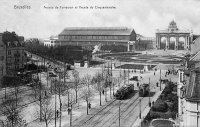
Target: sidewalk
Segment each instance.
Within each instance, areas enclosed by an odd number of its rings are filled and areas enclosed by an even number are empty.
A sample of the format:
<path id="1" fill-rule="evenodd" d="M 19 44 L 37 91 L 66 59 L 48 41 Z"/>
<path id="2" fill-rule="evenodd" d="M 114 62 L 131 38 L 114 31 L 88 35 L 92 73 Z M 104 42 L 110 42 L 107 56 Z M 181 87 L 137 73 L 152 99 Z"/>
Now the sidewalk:
<path id="1" fill-rule="evenodd" d="M 146 116 L 149 112 L 151 108 L 151 106 L 150 108 L 147 104 L 144 110 L 142 110 L 141 117 L 143 119 L 141 119 L 138 117 L 134 124 L 133 123 L 132 127 L 140 127 L 142 121 Z M 164 84 L 162 84 L 162 90 L 157 92 L 151 99 L 152 102 L 156 102 L 156 101 L 159 97 L 164 89 L 165 85 L 164 87 Z"/>

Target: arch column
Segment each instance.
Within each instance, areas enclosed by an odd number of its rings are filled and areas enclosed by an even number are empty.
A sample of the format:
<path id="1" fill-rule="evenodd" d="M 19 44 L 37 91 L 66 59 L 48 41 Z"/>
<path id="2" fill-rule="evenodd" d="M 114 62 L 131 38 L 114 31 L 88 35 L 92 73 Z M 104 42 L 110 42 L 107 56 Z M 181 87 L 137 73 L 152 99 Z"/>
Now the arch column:
<path id="1" fill-rule="evenodd" d="M 167 35 L 166 48 L 166 49 L 170 49 L 169 48 L 170 37 L 171 36 Z"/>
<path id="2" fill-rule="evenodd" d="M 187 36 L 185 36 L 184 49 L 187 49 L 187 45 L 188 41 Z"/>
<path id="3" fill-rule="evenodd" d="M 128 48 L 127 50 L 129 53 L 130 49 L 130 43 L 128 41 Z"/>
<path id="4" fill-rule="evenodd" d="M 158 51 L 158 35 L 156 33 L 156 48 Z"/>
<path id="5" fill-rule="evenodd" d="M 176 34 L 176 39 L 175 46 L 175 50 L 179 49 L 178 48 L 179 38 Z"/>
<path id="6" fill-rule="evenodd" d="M 160 49 L 161 38 L 159 34 L 158 37 L 158 48 Z"/>

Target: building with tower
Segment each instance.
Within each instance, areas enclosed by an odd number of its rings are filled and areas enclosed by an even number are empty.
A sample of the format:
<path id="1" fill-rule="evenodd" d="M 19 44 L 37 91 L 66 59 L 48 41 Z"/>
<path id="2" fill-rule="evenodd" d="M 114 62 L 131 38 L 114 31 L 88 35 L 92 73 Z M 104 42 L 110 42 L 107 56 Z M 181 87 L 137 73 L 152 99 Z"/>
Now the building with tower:
<path id="1" fill-rule="evenodd" d="M 190 49 L 190 45 L 192 41 L 192 32 L 189 30 L 182 30 L 178 28 L 176 23 L 174 20 L 170 22 L 168 28 L 165 30 L 161 30 L 157 29 L 156 34 L 156 47 L 157 49 L 172 50 L 188 50 Z"/>

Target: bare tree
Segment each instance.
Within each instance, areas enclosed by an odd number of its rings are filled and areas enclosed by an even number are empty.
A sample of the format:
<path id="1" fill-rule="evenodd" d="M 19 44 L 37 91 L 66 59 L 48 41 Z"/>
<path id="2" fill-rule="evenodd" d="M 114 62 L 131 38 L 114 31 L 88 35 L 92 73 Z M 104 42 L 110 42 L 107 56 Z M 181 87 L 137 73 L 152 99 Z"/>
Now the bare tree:
<path id="1" fill-rule="evenodd" d="M 3 103 L 1 105 L 1 109 L 0 109 L 3 115 L 6 116 L 7 120 L 7 126 L 14 127 L 25 127 L 26 125 L 25 121 L 23 120 L 22 119 L 20 115 L 20 111 L 18 108 L 17 110 L 16 101 L 15 99 L 7 98 L 7 100 L 3 101 Z"/>
<path id="2" fill-rule="evenodd" d="M 111 74 L 109 70 L 110 69 L 106 70 L 105 69 L 104 74 L 105 88 L 108 87 L 109 87 L 110 91 L 110 97 L 111 99 L 111 94 L 112 96 L 111 91 L 112 87 Z M 106 94 L 105 93 L 105 95 L 106 95 Z"/>
<path id="3" fill-rule="evenodd" d="M 35 100 L 39 101 L 40 109 L 39 108 L 40 114 L 40 121 L 42 121 L 42 100 L 47 97 L 48 97 L 49 90 L 44 87 L 39 79 L 40 78 L 35 78 L 37 79 L 33 79 L 33 84 L 32 88 L 34 92 L 34 100 Z"/>
<path id="4" fill-rule="evenodd" d="M 82 83 L 84 86 L 82 88 L 81 94 L 84 100 L 86 101 L 87 105 L 87 116 L 88 114 L 88 110 L 89 102 L 92 97 L 94 94 L 93 89 L 91 87 L 92 79 L 91 75 L 87 75 L 89 74 L 85 75 L 82 79 Z"/>
<path id="5" fill-rule="evenodd" d="M 48 98 L 42 99 L 41 103 L 41 107 L 39 103 L 38 104 L 37 102 L 38 106 L 37 108 L 41 108 L 39 109 L 42 111 L 38 112 L 39 110 L 36 111 L 36 117 L 41 119 L 41 121 L 45 122 L 46 127 L 48 127 L 49 123 L 53 120 L 54 114 L 53 105 L 51 101 L 51 98 L 47 97 Z"/>
<path id="6" fill-rule="evenodd" d="M 95 75 L 95 77 L 93 77 L 93 81 L 95 84 L 94 83 L 94 88 L 99 92 L 100 100 L 100 107 L 101 105 L 101 94 L 104 89 L 103 78 L 101 73 L 97 72 Z"/>
<path id="7" fill-rule="evenodd" d="M 72 73 L 74 85 L 72 88 L 75 90 L 76 94 L 76 102 L 77 104 L 78 91 L 80 87 L 81 83 L 80 82 L 79 72 L 75 70 L 73 70 Z"/>
<path id="8" fill-rule="evenodd" d="M 89 111 L 88 109 L 90 108 L 88 107 L 92 97 L 93 97 L 94 93 L 93 89 L 89 87 L 88 89 L 87 85 L 85 88 L 84 86 L 81 90 L 81 94 L 84 100 L 86 101 L 87 105 L 87 116 Z"/>

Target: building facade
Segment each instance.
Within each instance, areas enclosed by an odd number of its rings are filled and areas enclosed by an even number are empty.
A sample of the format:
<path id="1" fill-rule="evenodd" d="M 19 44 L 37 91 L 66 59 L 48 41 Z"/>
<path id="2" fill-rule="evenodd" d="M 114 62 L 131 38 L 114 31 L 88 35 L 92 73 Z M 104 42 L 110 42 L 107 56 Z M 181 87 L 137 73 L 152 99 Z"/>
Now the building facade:
<path id="1" fill-rule="evenodd" d="M 132 29 L 124 27 L 105 27 L 107 28 L 101 27 L 79 27 L 73 28 L 73 27 L 71 28 L 67 28 L 62 31 L 58 36 L 58 40 L 55 41 L 55 45 L 59 46 L 66 45 L 73 45 L 80 46 L 89 45 L 93 46 L 101 44 L 102 45 L 113 45 L 111 44 L 118 45 L 125 45 L 127 46 L 127 50 L 130 51 L 134 49 L 134 44 L 136 40 L 136 34 L 134 30 L 135 29 Z"/>
<path id="2" fill-rule="evenodd" d="M 2 35 L 4 34 L 0 33 L 0 87 L 1 85 L 1 79 L 4 78 L 2 77 L 6 75 L 6 56 L 5 58 L 6 54 L 6 47 L 2 40 Z"/>
<path id="3" fill-rule="evenodd" d="M 192 38 L 192 32 L 188 30 L 180 30 L 177 26 L 175 21 L 171 21 L 168 27 L 169 28 L 165 30 L 161 30 L 157 29 L 156 34 L 156 47 L 157 49 L 176 50 L 189 50 L 190 48 L 190 46 Z"/>
<path id="4" fill-rule="evenodd" d="M 58 39 L 58 37 L 51 36 L 49 39 L 44 39 L 44 43 L 43 41 L 44 45 L 45 46 L 50 47 L 54 47 L 55 45 L 55 41 L 59 40 Z"/>
<path id="5" fill-rule="evenodd" d="M 135 50 L 146 50 L 155 49 L 155 45 L 156 41 L 155 43 L 155 38 L 151 37 L 146 37 L 139 35 L 137 36 L 137 40 L 135 44 Z"/>
<path id="6" fill-rule="evenodd" d="M 25 56 L 23 43 L 24 41 L 24 37 L 15 35 L 16 34 L 11 33 L 6 31 L 6 32 L 0 34 L 0 77 L 2 80 L 3 76 L 14 76 L 17 72 L 19 70 L 24 67 L 24 63 L 26 62 L 26 56 Z"/>
<path id="7" fill-rule="evenodd" d="M 179 123 L 180 127 L 199 127 L 200 125 L 200 59 L 200 55 L 199 53 L 200 49 L 197 50 L 195 47 L 194 51 L 191 51 L 191 56 L 184 66 L 179 70 L 179 79 L 177 89 L 179 105 L 178 108 L 178 116 L 180 124 Z M 193 50 L 193 48 L 190 49 Z"/>

